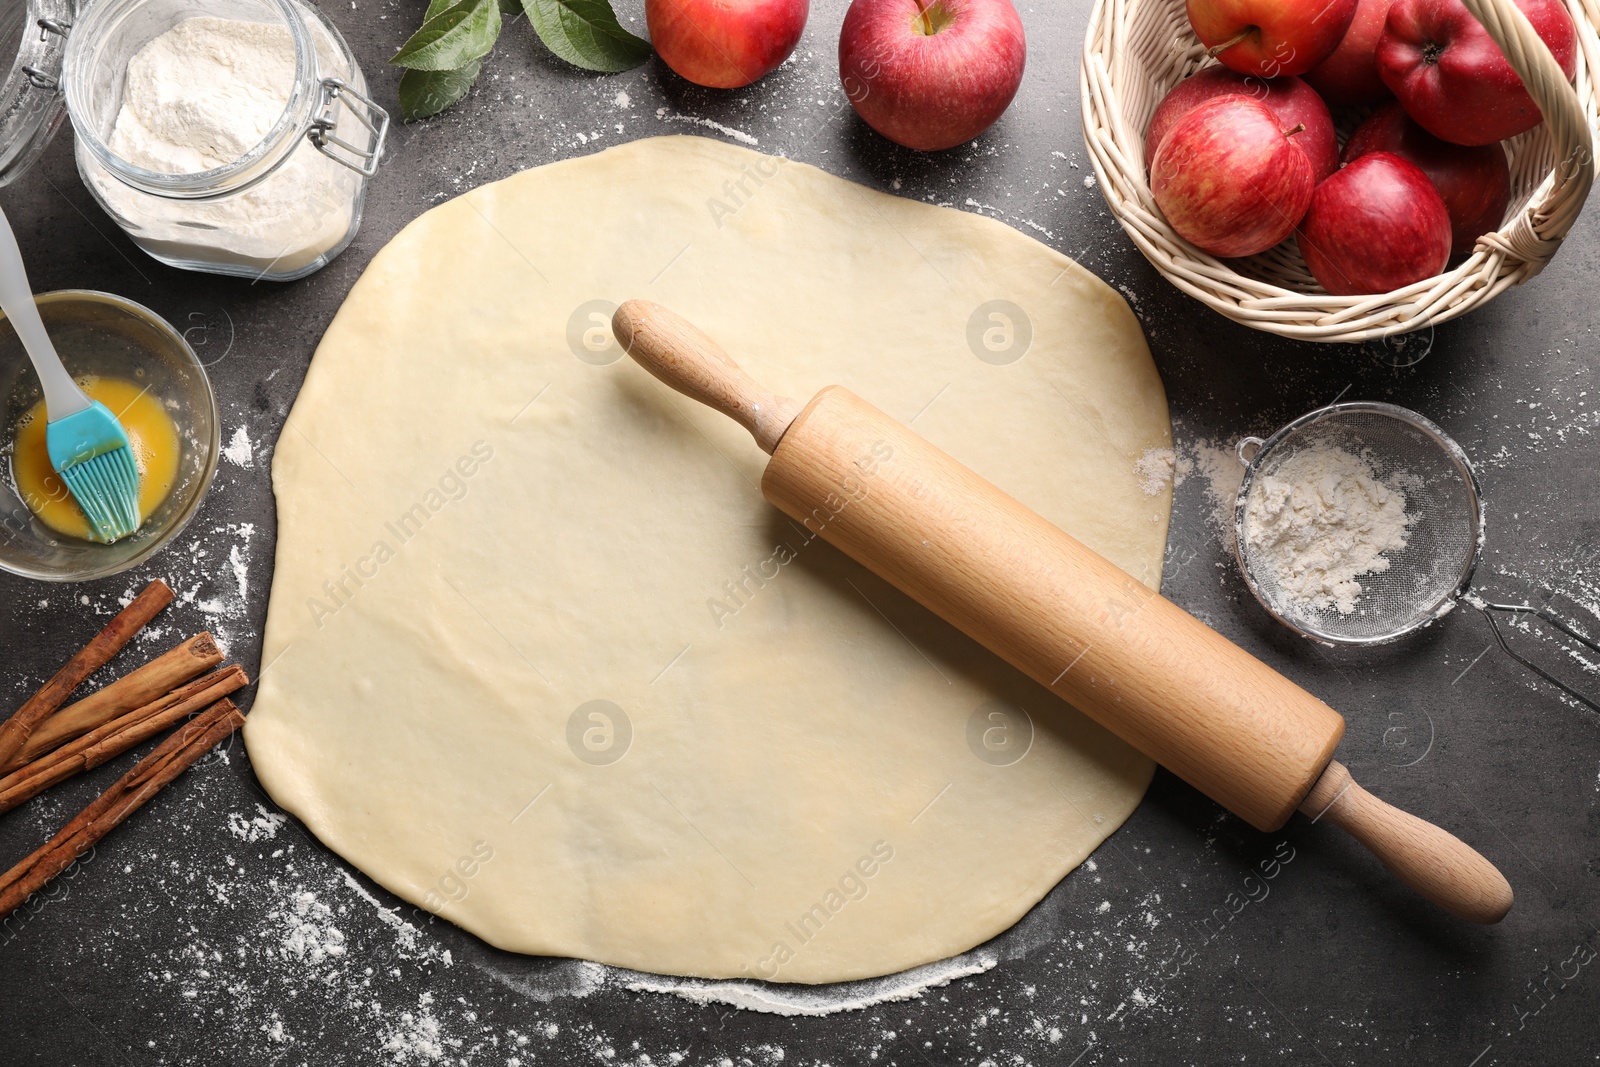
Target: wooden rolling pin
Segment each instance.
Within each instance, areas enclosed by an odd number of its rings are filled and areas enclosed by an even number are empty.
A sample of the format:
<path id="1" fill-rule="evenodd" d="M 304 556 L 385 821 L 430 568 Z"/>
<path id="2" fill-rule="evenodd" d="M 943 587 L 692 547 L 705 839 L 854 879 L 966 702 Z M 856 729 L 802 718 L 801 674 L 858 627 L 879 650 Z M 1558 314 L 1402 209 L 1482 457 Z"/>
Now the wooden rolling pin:
<path id="1" fill-rule="evenodd" d="M 739 421 L 771 457 L 760 484 L 765 497 L 781 510 L 1256 827 L 1267 832 L 1281 827 L 1296 809 L 1346 829 L 1410 887 L 1456 916 L 1479 923 L 1497 923 L 1512 906 L 1512 887 L 1490 862 L 1448 832 L 1387 804 L 1364 791 L 1332 756 L 1345 727 L 1335 711 L 876 408 L 838 385 L 825 388 L 804 405 L 761 388 L 701 331 L 663 307 L 634 299 L 617 310 L 612 327 L 623 349 L 666 385 Z"/>

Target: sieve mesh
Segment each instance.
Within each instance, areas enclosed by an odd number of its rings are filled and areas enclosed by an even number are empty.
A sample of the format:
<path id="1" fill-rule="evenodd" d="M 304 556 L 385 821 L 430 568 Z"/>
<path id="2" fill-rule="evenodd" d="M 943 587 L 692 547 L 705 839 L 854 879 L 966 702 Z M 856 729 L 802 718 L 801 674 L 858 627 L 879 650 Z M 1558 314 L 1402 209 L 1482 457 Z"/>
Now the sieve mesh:
<path id="1" fill-rule="evenodd" d="M 1447 611 L 1469 583 L 1480 550 L 1483 519 L 1481 498 L 1473 468 L 1462 450 L 1440 428 L 1418 414 L 1393 405 L 1359 402 L 1333 405 L 1298 419 L 1264 442 L 1249 463 L 1236 505 L 1236 548 L 1247 585 L 1269 611 L 1302 634 L 1336 643 L 1361 644 L 1392 640 L 1423 625 Z M 1405 494 L 1408 538 L 1404 548 L 1387 552 L 1388 570 L 1357 577 L 1362 590 L 1352 612 L 1343 615 L 1336 607 L 1312 608 L 1297 602 L 1278 587 L 1273 568 L 1251 548 L 1248 506 L 1252 492 L 1260 494 L 1259 480 L 1272 474 L 1297 452 L 1317 446 L 1334 446 L 1366 457 L 1378 478 Z"/>

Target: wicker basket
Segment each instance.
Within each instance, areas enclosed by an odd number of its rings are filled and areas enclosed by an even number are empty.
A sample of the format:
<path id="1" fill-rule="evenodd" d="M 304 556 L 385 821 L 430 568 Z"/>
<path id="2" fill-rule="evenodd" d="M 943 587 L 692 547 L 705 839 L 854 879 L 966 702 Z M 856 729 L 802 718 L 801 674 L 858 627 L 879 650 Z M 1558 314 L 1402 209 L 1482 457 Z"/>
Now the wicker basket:
<path id="1" fill-rule="evenodd" d="M 1264 331 L 1304 340 L 1357 342 L 1403 333 L 1453 318 L 1540 272 L 1580 213 L 1594 176 L 1594 132 L 1600 113 L 1595 76 L 1600 67 L 1599 0 L 1566 0 L 1577 27 L 1576 80 L 1570 85 L 1540 38 L 1510 0 L 1462 0 L 1481 21 L 1523 79 L 1547 121 L 1506 142 L 1512 185 L 1508 217 L 1499 231 L 1481 236 L 1473 253 L 1445 274 L 1378 296 L 1331 296 L 1310 275 L 1292 239 L 1253 257 L 1221 261 L 1187 243 L 1169 225 L 1155 206 L 1148 179 L 1142 138 L 1156 106 L 1171 87 L 1205 63 L 1204 49 L 1188 25 L 1184 0 L 1097 0 L 1090 19 L 1080 74 L 1085 142 L 1110 210 L 1150 261 L 1180 289 L 1230 318 Z M 1335 114 L 1343 129 L 1354 116 Z"/>

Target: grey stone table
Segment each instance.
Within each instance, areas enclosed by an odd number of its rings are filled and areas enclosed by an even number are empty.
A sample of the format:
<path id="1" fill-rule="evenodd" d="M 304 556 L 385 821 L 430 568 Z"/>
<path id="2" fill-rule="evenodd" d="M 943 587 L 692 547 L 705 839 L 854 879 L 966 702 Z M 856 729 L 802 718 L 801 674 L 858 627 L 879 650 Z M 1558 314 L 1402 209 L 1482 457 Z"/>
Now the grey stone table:
<path id="1" fill-rule="evenodd" d="M 908 1001 L 822 1017 L 764 1015 L 629 989 L 626 976 L 577 962 L 508 956 L 401 903 L 349 869 L 266 800 L 237 742 L 181 779 L 0 933 L 0 1063 L 24 1065 L 649 1064 L 1445 1064 L 1573 1063 L 1597 1058 L 1600 970 L 1600 720 L 1493 650 L 1482 619 L 1462 613 L 1401 645 L 1359 654 L 1315 648 L 1269 621 L 1241 585 L 1215 521 L 1232 442 L 1339 396 L 1397 401 L 1440 421 L 1481 464 L 1491 523 L 1482 582 L 1498 598 L 1540 597 L 1559 585 L 1562 609 L 1583 617 L 1600 602 L 1599 386 L 1593 372 L 1597 230 L 1586 220 L 1544 275 L 1469 317 L 1399 346 L 1327 347 L 1289 343 L 1233 325 L 1182 296 L 1147 265 L 1109 216 L 1092 181 L 1079 129 L 1077 59 L 1088 7 L 1025 0 L 1031 57 L 1022 93 L 1001 124 L 972 146 L 928 157 L 893 148 L 838 106 L 834 50 L 845 0 L 818 0 L 797 57 L 756 87 L 722 94 L 691 87 L 655 63 L 613 78 L 583 75 L 546 56 L 521 22 L 510 25 L 471 98 L 441 119 L 397 130 L 356 243 L 328 269 L 293 285 L 252 284 L 168 270 L 143 257 L 95 206 L 79 182 L 64 133 L 33 172 L 1 193 L 40 289 L 87 287 L 129 295 L 177 323 L 211 366 L 229 448 L 213 490 L 188 534 L 136 573 L 70 588 L 0 578 L 0 707 L 17 704 L 145 579 L 163 576 L 182 597 L 161 621 L 169 636 L 210 627 L 254 671 L 272 572 L 275 518 L 268 473 L 275 443 L 320 334 L 367 261 L 403 224 L 440 200 L 518 170 L 643 136 L 674 132 L 726 137 L 713 123 L 872 187 L 996 216 L 1078 259 L 1134 302 L 1164 376 L 1187 476 L 1179 486 L 1165 580 L 1167 594 L 1343 710 L 1350 724 L 1340 755 L 1370 788 L 1475 842 L 1514 882 L 1518 903 L 1503 925 L 1481 930 L 1448 919 L 1411 896 L 1350 840 L 1298 818 L 1277 835 L 1258 834 L 1164 772 L 1130 821 L 1019 925 L 985 948 L 995 967 Z M 420 18 L 421 1 L 343 0 L 330 9 L 388 103 L 398 79 L 383 63 Z M 125 758 L 0 820 L 0 865 L 29 852 L 128 764 Z M 1549 639 L 1518 633 L 1527 653 L 1600 693 L 1600 680 Z"/>

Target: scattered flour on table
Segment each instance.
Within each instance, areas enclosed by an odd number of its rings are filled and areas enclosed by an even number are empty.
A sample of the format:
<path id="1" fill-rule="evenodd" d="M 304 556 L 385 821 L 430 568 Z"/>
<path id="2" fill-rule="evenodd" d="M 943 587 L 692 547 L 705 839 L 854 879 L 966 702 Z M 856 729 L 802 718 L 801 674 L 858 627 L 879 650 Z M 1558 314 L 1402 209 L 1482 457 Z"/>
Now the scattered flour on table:
<path id="1" fill-rule="evenodd" d="M 1212 506 L 1214 522 L 1230 538 L 1237 494 L 1245 469 L 1233 449 L 1204 439 L 1186 443 L 1176 443 L 1171 447 L 1150 448 L 1134 461 L 1134 472 L 1142 491 L 1149 496 L 1155 496 L 1183 484 L 1190 475 L 1197 473 L 1204 479 L 1207 497 Z"/>
<path id="2" fill-rule="evenodd" d="M 222 449 L 222 453 L 225 458 L 235 465 L 244 468 L 253 467 L 253 455 L 254 449 L 245 426 L 242 425 L 236 428 L 227 445 Z"/>
<path id="3" fill-rule="evenodd" d="M 586 960 L 572 959 L 539 958 L 537 965 L 521 969 L 501 965 L 502 961 L 469 957 L 467 961 L 496 982 L 536 1002 L 548 1003 L 569 998 L 585 998 L 605 987 L 610 971 L 603 965 Z"/>
<path id="4" fill-rule="evenodd" d="M 714 130 L 748 146 L 754 147 L 759 145 L 758 137 L 707 118 L 674 113 L 665 107 L 658 107 L 655 114 L 658 120 L 665 122 L 682 122 Z"/>
<path id="5" fill-rule="evenodd" d="M 175 590 L 177 603 L 199 610 L 205 627 L 214 637 L 225 654 L 235 638 L 250 635 L 237 632 L 236 623 L 248 617 L 249 567 L 252 559 L 251 542 L 255 533 L 253 522 L 223 524 L 212 528 L 211 533 L 233 538 L 224 558 L 219 558 L 220 546 L 204 543 L 198 538 L 191 540 L 187 547 L 187 559 L 171 554 L 173 570 L 163 577 Z M 125 595 L 131 600 L 133 592 L 131 587 Z"/>
<path id="6" fill-rule="evenodd" d="M 620 983 L 627 989 L 642 992 L 668 993 L 701 1004 L 724 1004 L 741 1009 L 787 1016 L 820 1016 L 862 1010 L 881 1004 L 917 999 L 931 989 L 942 987 L 959 978 L 983 973 L 997 966 L 1000 958 L 994 952 L 978 950 L 881 978 L 817 987 L 772 984 L 737 980 L 711 980 L 674 977 L 626 971 Z"/>
<path id="7" fill-rule="evenodd" d="M 1318 445 L 1295 453 L 1254 481 L 1247 506 L 1246 544 L 1292 609 L 1300 611 L 1335 609 L 1346 616 L 1354 611 L 1363 590 L 1358 578 L 1387 571 L 1390 564 L 1384 553 L 1404 549 L 1409 537 L 1405 494 L 1390 481 L 1379 479 L 1368 457 L 1331 445 Z"/>
<path id="8" fill-rule="evenodd" d="M 226 655 L 236 640 L 255 636 L 253 629 L 248 629 L 251 551 L 255 528 L 252 522 L 214 524 L 207 532 L 216 537 L 197 536 L 162 553 L 153 564 L 140 569 L 136 577 L 116 592 L 115 587 L 67 599 L 97 617 L 109 618 L 130 604 L 149 579 L 161 578 L 175 591 L 174 604 L 135 637 L 138 647 L 162 652 L 202 630 L 210 632 Z M 109 680 L 120 673 L 113 664 L 95 678 Z M 46 599 L 37 602 L 41 611 L 58 602 Z M 26 677 L 18 685 L 27 689 Z"/>
<path id="9" fill-rule="evenodd" d="M 235 579 L 238 588 L 240 602 L 246 600 L 248 589 L 248 561 L 240 544 L 236 543 L 229 548 L 229 565 Z M 249 533 L 246 532 L 244 544 L 248 544 Z M 248 526 L 251 524 L 242 524 Z"/>
<path id="10" fill-rule="evenodd" d="M 462 1041 L 447 1038 L 442 1031 L 441 1023 L 432 1011 L 433 995 L 425 992 L 419 996 L 418 1010 L 402 1012 L 396 1024 L 383 1035 L 382 1049 L 395 1058 L 393 1062 L 400 1064 L 439 1062 L 450 1052 L 461 1048 Z"/>
<path id="11" fill-rule="evenodd" d="M 127 1001 L 151 1020 L 150 1062 L 186 1067 L 223 1063 L 327 1063 L 330 1045 L 368 1049 L 367 1062 L 405 1067 L 531 1067 L 535 1064 L 595 1063 L 613 1067 L 822 1067 L 825 1061 L 806 1047 L 804 1016 L 850 1036 L 859 1063 L 918 1062 L 914 1050 L 938 1047 L 981 1048 L 989 1063 L 1011 1067 L 1069 1063 L 1132 1018 L 1179 1018 L 1186 1005 L 1162 977 L 1168 964 L 1170 910 L 1159 894 L 1104 885 L 1084 905 L 1064 899 L 1034 909 L 1003 942 L 888 978 L 824 987 L 709 981 L 649 975 L 588 962 L 504 954 L 403 902 L 387 906 L 363 878 L 327 855 L 290 819 L 271 839 L 240 845 L 236 832 L 243 809 L 226 778 L 202 773 L 188 777 L 196 812 L 212 812 L 215 822 L 158 849 L 119 851 L 115 859 L 128 883 L 121 920 L 74 946 L 83 964 L 106 967 L 138 959 L 126 990 Z M 1025 957 L 1053 976 L 1050 984 L 1019 986 L 1009 978 L 953 980 L 999 969 L 999 961 Z M 663 995 L 646 1010 L 659 1025 L 641 1030 L 616 1011 L 638 989 Z M 680 997 L 705 1010 L 705 1024 L 692 1033 L 670 1001 Z M 181 937 L 146 919 L 152 907 L 176 910 Z M 779 1031 L 737 1009 L 791 1016 Z M 212 1036 L 205 1049 L 193 1048 L 187 1034 L 204 1025 Z M 1100 882 L 1101 868 L 1091 859 L 1074 878 Z M 524 995 L 483 987 L 480 974 Z"/>
<path id="12" fill-rule="evenodd" d="M 395 932 L 395 947 L 402 959 L 422 959 L 441 962 L 446 966 L 451 966 L 454 961 L 449 949 L 442 949 L 431 943 L 424 944 L 420 939 L 420 931 L 415 925 L 401 917 L 397 909 L 385 907 L 377 898 L 366 890 L 349 871 L 340 869 L 340 874 L 346 886 L 359 897 L 371 905 L 379 920 Z"/>
<path id="13" fill-rule="evenodd" d="M 333 910 L 313 892 L 303 890 L 293 894 L 285 906 L 268 916 L 282 922 L 281 952 L 284 958 L 315 965 L 345 955 L 347 950 L 345 935 L 333 922 Z"/>
<path id="14" fill-rule="evenodd" d="M 1200 544 L 1189 543 L 1183 535 L 1169 540 L 1161 581 L 1168 582 L 1200 556 L 1206 542 L 1232 556 L 1235 542 L 1235 508 L 1245 469 L 1231 442 L 1224 444 L 1205 438 L 1188 437 L 1182 424 L 1175 424 L 1172 446 L 1149 448 L 1131 460 L 1133 481 L 1151 502 L 1169 495 L 1173 506 L 1169 517 L 1174 530 L 1196 526 Z M 1161 513 L 1155 512 L 1152 521 L 1161 521 Z M 1180 488 L 1191 481 L 1193 486 L 1180 492 Z M 1216 541 L 1211 542 L 1207 532 L 1214 534 Z"/>
<path id="15" fill-rule="evenodd" d="M 238 813 L 230 813 L 227 818 L 228 829 L 235 838 L 248 843 L 275 839 L 279 830 L 287 823 L 287 816 L 280 813 L 269 811 L 264 805 L 256 804 L 257 816 L 251 817 Z"/>
<path id="16" fill-rule="evenodd" d="M 1135 471 L 1145 496 L 1154 496 L 1182 484 L 1183 480 L 1193 470 L 1193 461 L 1191 457 L 1179 454 L 1173 447 L 1149 448 L 1135 463 Z"/>
<path id="17" fill-rule="evenodd" d="M 1226 447 L 1202 440 L 1193 445 L 1193 466 L 1205 480 L 1207 493 L 1214 510 L 1214 521 L 1223 530 L 1225 538 L 1231 545 L 1234 527 L 1234 515 L 1238 491 L 1243 479 L 1245 468 L 1232 447 Z"/>

